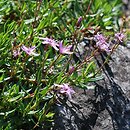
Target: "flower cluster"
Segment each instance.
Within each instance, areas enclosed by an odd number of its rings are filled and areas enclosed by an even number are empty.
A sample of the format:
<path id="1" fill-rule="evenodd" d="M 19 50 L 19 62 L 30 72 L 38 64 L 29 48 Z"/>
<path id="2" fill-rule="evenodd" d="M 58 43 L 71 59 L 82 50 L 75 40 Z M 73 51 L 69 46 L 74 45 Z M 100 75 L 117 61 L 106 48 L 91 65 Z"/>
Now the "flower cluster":
<path id="1" fill-rule="evenodd" d="M 57 51 L 59 51 L 60 54 L 71 54 L 74 52 L 71 51 L 72 45 L 67 46 L 63 46 L 63 45 L 62 41 L 58 42 L 50 38 L 38 38 L 42 40 L 43 40 L 42 44 L 50 45 L 52 47 Z"/>
<path id="2" fill-rule="evenodd" d="M 120 32 L 121 33 L 116 33 L 115 36 L 116 39 L 120 41 L 118 42 L 123 42 L 123 40 L 125 36 L 124 34 Z"/>
<path id="3" fill-rule="evenodd" d="M 59 53 L 63 55 L 64 54 L 73 54 L 72 49 L 72 45 L 66 46 L 64 46 L 62 41 L 57 41 L 51 38 L 40 38 L 38 39 L 42 40 L 42 44 L 45 45 L 51 46 L 53 48 L 57 51 L 59 51 Z M 109 47 L 109 44 L 107 43 L 107 39 L 101 34 L 98 33 L 98 34 L 94 36 L 94 40 L 96 41 L 96 47 L 97 47 L 102 51 L 110 52 L 111 51 Z M 70 99 L 72 98 L 72 94 L 76 93 L 75 92 L 69 85 L 70 84 L 66 84 L 64 83 L 60 85 L 58 84 L 53 84 L 58 87 L 58 91 L 59 93 L 64 95 L 68 97 Z M 22 45 L 21 48 L 27 55 L 35 56 L 39 56 L 40 55 L 34 52 L 36 48 L 35 46 L 29 47 L 24 46 L 26 45 Z M 120 33 L 117 33 L 116 32 L 115 37 L 119 42 L 123 42 L 124 34 Z M 20 54 L 20 51 L 18 50 L 14 50 L 13 52 L 13 56 L 16 57 Z M 71 75 L 75 69 L 75 68 L 73 65 L 68 72 Z M 80 23 L 82 19 L 80 17 L 79 21 Z"/>
<path id="4" fill-rule="evenodd" d="M 38 39 L 43 40 L 42 43 L 42 44 L 51 46 L 52 47 L 57 51 L 59 51 L 60 54 L 72 54 L 73 52 L 71 51 L 72 47 L 72 45 L 67 46 L 63 46 L 63 42 L 62 41 L 58 42 L 53 39 L 49 38 L 40 38 Z M 76 92 L 70 87 L 69 86 L 68 84 L 64 84 L 60 85 L 56 84 L 54 85 L 57 86 L 60 94 L 66 95 L 70 100 L 72 98 L 72 94 Z M 34 51 L 36 48 L 35 46 L 29 47 L 27 47 L 23 45 L 22 44 L 21 49 L 28 55 L 38 56 L 40 55 L 34 52 Z M 14 55 L 18 55 L 15 51 L 14 54 Z"/>
<path id="5" fill-rule="evenodd" d="M 53 40 L 55 39 L 49 38 L 43 38 L 39 37 L 40 40 L 44 40 L 42 42 L 42 44 L 51 46 L 52 47 L 57 51 L 59 51 L 60 54 L 73 54 L 72 50 L 71 52 L 72 48 L 72 45 L 67 46 L 63 46 L 63 42 L 61 40 L 60 42 Z M 103 35 L 98 33 L 98 34 L 94 36 L 94 40 L 96 41 L 96 45 L 100 50 L 104 51 L 109 52 L 111 51 L 108 43 L 106 42 L 107 40 Z M 37 48 L 35 46 L 29 47 L 25 47 L 27 46 L 22 45 L 21 49 L 29 55 L 38 56 L 40 55 L 36 53 L 33 51 Z M 125 37 L 123 33 L 119 32 L 121 33 L 117 33 L 116 32 L 115 37 L 119 42 L 123 42 L 124 37 Z M 18 50 L 14 50 L 13 52 L 13 56 L 16 57 L 20 54 L 20 51 Z M 79 24 L 82 20 L 82 17 L 81 16 L 78 20 Z"/>
<path id="6" fill-rule="evenodd" d="M 35 46 L 29 47 L 27 47 L 23 45 L 22 44 L 21 49 L 28 55 L 38 56 L 40 55 L 34 52 L 34 50 L 37 48 Z M 21 48 L 16 48 L 18 49 L 13 49 L 13 57 L 17 57 L 21 54 L 20 49 Z"/>
<path id="7" fill-rule="evenodd" d="M 67 84 L 58 85 L 60 84 L 53 84 L 58 87 L 58 89 L 61 94 L 65 94 L 69 99 L 72 99 L 72 94 L 74 94 L 76 92 Z"/>
<path id="8" fill-rule="evenodd" d="M 109 44 L 106 42 L 106 38 L 101 34 L 97 34 L 96 36 L 95 34 L 94 40 L 96 41 L 96 45 L 99 49 L 103 51 L 110 52 Z"/>

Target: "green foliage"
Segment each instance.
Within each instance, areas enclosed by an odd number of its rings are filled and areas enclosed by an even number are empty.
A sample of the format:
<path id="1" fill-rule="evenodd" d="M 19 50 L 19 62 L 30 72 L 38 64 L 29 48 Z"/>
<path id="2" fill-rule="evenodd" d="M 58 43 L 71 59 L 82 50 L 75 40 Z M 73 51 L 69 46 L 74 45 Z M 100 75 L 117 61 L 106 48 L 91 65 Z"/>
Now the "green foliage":
<path id="1" fill-rule="evenodd" d="M 77 50 L 78 45 L 87 34 L 87 37 L 91 37 L 99 26 L 103 33 L 104 32 L 110 30 L 110 32 L 115 30 L 115 22 L 117 25 L 117 19 L 121 13 L 120 12 L 121 2 L 118 0 L 93 0 L 57 0 L 42 0 L 42 2 L 34 0 L 17 0 L 0 0 L 0 129 L 6 130 L 25 129 L 46 129 L 52 126 L 51 122 L 53 121 L 54 113 L 53 107 L 57 101 L 58 95 L 56 90 L 54 87 L 54 83 L 59 84 L 68 83 L 73 86 L 85 89 L 89 89 L 88 82 L 94 82 L 103 78 L 100 73 L 97 73 L 98 71 L 96 64 L 92 58 L 95 56 L 93 53 L 84 56 L 89 57 L 87 61 L 81 56 L 78 61 L 74 60 L 73 55 L 63 55 L 56 51 L 50 46 L 44 46 L 39 38 L 40 37 L 48 37 L 53 38 L 59 41 L 63 40 L 64 46 L 73 45 L 74 54 L 77 54 Z M 28 55 L 22 51 L 21 46 L 23 45 L 28 46 L 36 46 L 36 52 L 40 55 L 36 57 Z M 77 21 L 80 16 L 82 16 L 81 26 L 77 28 Z M 16 57 L 13 55 L 14 51 L 20 51 L 20 54 Z M 71 73 L 69 72 L 72 66 L 76 69 Z M 94 30 L 88 29 L 90 26 Z M 90 87 L 94 89 L 94 86 Z M 80 60 L 82 61 L 80 64 Z"/>

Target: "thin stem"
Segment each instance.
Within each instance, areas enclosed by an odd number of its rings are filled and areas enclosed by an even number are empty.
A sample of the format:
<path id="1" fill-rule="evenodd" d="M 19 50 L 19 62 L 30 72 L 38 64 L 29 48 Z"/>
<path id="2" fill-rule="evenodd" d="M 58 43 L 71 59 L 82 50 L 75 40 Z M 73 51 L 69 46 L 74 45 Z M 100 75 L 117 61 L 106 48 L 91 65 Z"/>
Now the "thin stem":
<path id="1" fill-rule="evenodd" d="M 93 76 L 97 75 L 101 70 L 105 64 L 109 61 L 110 56 L 112 55 L 114 51 L 119 45 L 119 43 L 117 44 L 115 44 L 113 48 L 112 49 L 112 50 L 104 62 L 101 66 Z"/>
<path id="2" fill-rule="evenodd" d="M 95 56 L 96 52 L 98 52 L 98 49 L 96 49 L 92 54 L 90 57 L 84 59 L 84 61 L 76 67 L 78 69 L 82 67 L 85 63 L 89 61 Z"/>
<path id="3" fill-rule="evenodd" d="M 86 13 L 87 15 L 89 11 L 92 3 L 93 3 L 93 0 L 90 0 Z"/>

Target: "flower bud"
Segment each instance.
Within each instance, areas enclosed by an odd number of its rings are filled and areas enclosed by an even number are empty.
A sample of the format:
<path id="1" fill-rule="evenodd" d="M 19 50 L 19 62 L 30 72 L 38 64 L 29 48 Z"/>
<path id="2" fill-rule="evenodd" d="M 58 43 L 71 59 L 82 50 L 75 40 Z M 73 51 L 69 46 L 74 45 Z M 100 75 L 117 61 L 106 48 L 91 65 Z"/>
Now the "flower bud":
<path id="1" fill-rule="evenodd" d="M 82 17 L 80 16 L 77 21 L 76 26 L 79 27 L 81 23 L 82 19 Z"/>

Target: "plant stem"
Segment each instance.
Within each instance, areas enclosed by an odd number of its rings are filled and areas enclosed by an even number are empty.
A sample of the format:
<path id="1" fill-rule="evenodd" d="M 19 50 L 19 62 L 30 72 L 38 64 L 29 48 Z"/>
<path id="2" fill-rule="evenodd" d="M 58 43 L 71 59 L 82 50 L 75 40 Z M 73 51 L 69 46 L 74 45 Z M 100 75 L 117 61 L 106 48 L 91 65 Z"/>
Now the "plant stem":
<path id="1" fill-rule="evenodd" d="M 117 44 L 115 44 L 113 48 L 112 49 L 112 50 L 104 62 L 101 66 L 93 76 L 97 75 L 101 70 L 105 64 L 109 61 L 110 56 L 112 55 L 114 51 L 119 45 L 119 43 Z"/>

